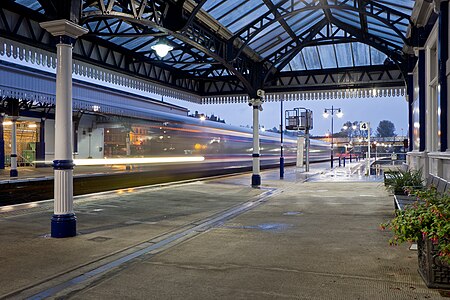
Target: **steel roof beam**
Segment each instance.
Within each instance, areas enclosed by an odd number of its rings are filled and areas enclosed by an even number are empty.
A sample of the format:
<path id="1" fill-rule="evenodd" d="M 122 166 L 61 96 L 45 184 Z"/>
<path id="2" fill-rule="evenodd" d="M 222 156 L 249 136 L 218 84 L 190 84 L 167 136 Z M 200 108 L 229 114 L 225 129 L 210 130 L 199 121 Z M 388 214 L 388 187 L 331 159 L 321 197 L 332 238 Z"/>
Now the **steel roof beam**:
<path id="1" fill-rule="evenodd" d="M 402 48 L 396 45 L 370 34 L 363 36 L 361 31 L 354 27 L 340 21 L 334 18 L 333 17 L 332 23 L 337 26 L 344 31 L 350 34 L 355 37 L 361 42 L 369 45 L 384 53 L 390 58 L 397 63 L 402 64 L 406 61 L 405 60 L 401 52 Z"/>
<path id="2" fill-rule="evenodd" d="M 297 35 L 293 32 L 291 28 L 287 23 L 285 19 L 283 18 L 278 10 L 272 2 L 271 0 L 263 0 L 264 3 L 274 15 L 278 18 L 279 18 L 279 22 L 285 31 L 288 33 L 292 40 L 298 40 Z"/>
<path id="3" fill-rule="evenodd" d="M 301 42 L 296 44 L 294 47 L 292 42 L 284 47 L 285 48 L 277 50 L 277 54 L 282 54 L 277 57 L 276 56 L 270 73 L 269 71 L 265 76 L 264 82 L 274 73 L 280 72 L 304 47 L 307 44 L 314 40 L 314 39 L 328 23 L 328 19 L 324 18 L 309 29 L 304 37 Z M 282 61 L 280 65 L 276 65 L 278 61 Z"/>
<path id="4" fill-rule="evenodd" d="M 342 2 L 335 1 L 335 4 L 322 4 L 322 0 L 321 2 L 312 2 L 311 4 L 299 9 L 291 11 L 278 17 L 270 17 L 270 15 L 264 15 L 251 23 L 239 31 L 235 36 L 240 38 L 244 42 L 241 47 L 247 46 L 253 38 L 270 26 L 284 18 L 308 11 L 321 9 L 322 10 L 328 10 L 332 9 L 353 11 L 376 19 L 388 27 L 406 44 L 407 40 L 404 34 L 397 28 L 393 25 L 405 20 L 408 24 L 410 23 L 409 18 L 402 13 L 372 2 L 367 2 L 364 7 L 351 6 Z M 387 13 L 387 19 L 380 16 L 381 13 Z M 331 14 L 329 18 L 333 18 Z M 246 36 L 242 36 L 245 32 Z M 238 36 L 239 32 L 241 35 Z"/>
<path id="5" fill-rule="evenodd" d="M 363 36 L 367 34 L 368 33 L 368 29 L 367 16 L 363 14 L 360 11 L 359 16 L 361 28 L 362 33 L 363 31 Z M 360 8 L 365 6 L 365 0 L 358 0 L 357 3 Z"/>
<path id="6" fill-rule="evenodd" d="M 153 15 L 150 19 L 142 19 L 136 18 L 133 14 L 129 14 L 125 12 L 92 10 L 83 14 L 82 23 L 87 23 L 91 18 L 95 20 L 117 18 L 122 20 L 130 24 L 137 24 L 144 28 L 146 27 L 170 35 L 186 44 L 191 46 L 204 53 L 210 57 L 221 63 L 241 80 L 250 93 L 255 93 L 259 87 L 255 87 L 255 83 L 251 82 L 251 73 L 255 68 L 255 63 L 244 56 L 240 56 L 237 60 L 229 61 L 226 59 L 229 48 L 229 44 L 198 24 L 192 23 L 186 31 L 182 32 L 175 32 L 167 29 L 157 23 L 157 17 Z M 110 3 L 114 0 L 110 0 Z"/>
<path id="7" fill-rule="evenodd" d="M 294 1 L 282 0 L 276 4 L 269 0 L 262 0 L 270 10 L 234 35 L 201 9 L 206 0 L 186 0 L 184 10 L 189 13 L 188 21 L 183 30 L 174 32 L 163 27 L 160 18 L 167 1 L 157 0 L 84 0 L 85 13 L 83 22 L 88 23 L 94 33 L 103 34 L 104 39 L 96 37 L 85 37 L 77 41 L 78 56 L 82 55 L 84 60 L 95 62 L 141 76 L 145 73 L 152 80 L 183 88 L 194 87 L 196 92 L 204 95 L 208 89 L 204 83 L 213 80 L 218 85 L 226 86 L 226 89 L 253 94 L 269 76 L 276 78 L 284 67 L 306 46 L 358 41 L 368 44 L 386 54 L 402 67 L 404 61 L 400 47 L 386 39 L 377 36 L 375 31 L 368 35 L 367 17 L 373 18 L 384 24 L 392 38 L 408 43 L 398 26 L 410 23 L 409 16 L 392 8 L 371 0 L 330 0 L 302 1 L 305 7 L 296 10 Z M 14 3 L 10 0 L 2 1 L 1 7 L 14 6 L 19 17 L 12 22 L 7 21 L 0 34 L 22 41 L 22 35 L 28 35 L 26 42 L 50 49 L 43 40 L 45 33 L 40 33 L 31 25 L 25 26 L 32 20 L 48 18 L 47 12 L 52 10 L 51 6 L 59 5 L 72 7 L 83 0 L 38 0 L 46 11 L 45 15 Z M 285 44 L 277 44 L 277 53 L 269 55 L 264 61 L 247 45 L 269 26 L 278 22 L 289 35 L 291 41 Z M 138 45 L 137 39 L 142 36 L 157 36 L 171 35 L 174 39 L 170 40 L 180 51 L 170 54 L 168 63 L 147 51 L 137 52 L 152 43 L 150 38 Z M 286 19 L 303 12 L 322 10 L 326 17 L 317 24 L 298 34 L 291 29 Z M 358 12 L 361 30 L 333 17 L 333 10 Z M 342 39 L 332 35 L 338 31 L 329 26 L 328 33 L 320 32 L 327 23 L 332 23 L 340 30 L 346 33 Z M 208 68 L 188 69 L 193 65 L 207 64 Z M 112 37 L 119 36 L 124 38 L 108 40 L 108 36 Z M 195 74 L 209 76 L 196 78 Z M 167 0 L 173 4 L 177 0 Z M 3 20 L 7 18 L 0 14 Z M 356 22 L 358 17 L 354 13 Z M 111 19 L 118 20 L 111 23 Z M 32 16 L 26 17 L 27 13 Z"/>
<path id="8" fill-rule="evenodd" d="M 345 68 L 297 71 L 282 72 L 272 79 L 271 86 L 264 87 L 265 93 L 295 93 L 301 91 L 310 92 L 315 91 L 317 92 L 326 91 L 356 89 L 363 89 L 384 88 L 388 87 L 395 88 L 405 88 L 403 73 L 394 65 L 376 65 L 374 66 L 365 66 Z M 199 77 L 198 79 L 204 82 L 204 94 L 201 96 L 208 96 L 237 95 L 245 93 L 242 86 L 230 84 L 237 78 L 229 76 L 228 81 L 220 81 L 207 77 Z"/>
<path id="9" fill-rule="evenodd" d="M 329 23 L 330 21 L 331 23 L 331 12 L 329 8 L 324 8 L 322 9 Z M 319 0 L 322 6 L 324 7 L 328 4 L 328 0 Z"/>
<path id="10" fill-rule="evenodd" d="M 357 28 L 353 28 L 346 24 L 332 18 L 332 22 L 336 25 L 336 29 L 332 30 L 328 24 L 328 30 L 324 31 L 322 29 L 326 24 L 326 19 L 324 19 L 311 28 L 311 33 L 308 37 L 304 39 L 301 45 L 295 46 L 291 43 L 286 45 L 271 56 L 270 56 L 265 59 L 272 61 L 279 73 L 304 47 L 322 44 L 326 41 L 331 41 L 328 43 L 333 43 L 339 39 L 341 43 L 345 41 L 361 42 L 373 47 L 378 50 L 384 53 L 389 57 L 400 64 L 404 62 L 403 56 L 401 54 L 401 48 L 393 44 L 390 44 L 376 37 L 369 34 L 363 40 L 363 35 Z"/>
<path id="11" fill-rule="evenodd" d="M 142 78 L 149 79 L 159 83 L 182 89 L 184 88 L 173 83 L 174 73 L 183 77 L 189 77 L 189 73 L 165 64 L 149 64 L 146 57 L 132 52 L 107 41 L 93 37 L 84 37 L 77 40 L 74 46 L 74 58 L 101 66 L 107 68 L 116 70 Z M 51 52 L 55 52 L 54 45 L 48 40 L 52 40 L 49 33 L 35 23 L 47 21 L 44 15 L 40 14 L 32 14 L 22 6 L 16 4 L 9 6 L 10 11 L 0 8 L 0 16 L 4 16 L 5 23 L 0 22 L 0 35 L 21 43 L 27 44 Z M 10 12 L 14 8 L 19 9 L 21 17 L 11 15 L 14 11 Z M 27 35 L 17 35 L 18 32 Z M 38 20 L 29 19 L 33 17 Z"/>

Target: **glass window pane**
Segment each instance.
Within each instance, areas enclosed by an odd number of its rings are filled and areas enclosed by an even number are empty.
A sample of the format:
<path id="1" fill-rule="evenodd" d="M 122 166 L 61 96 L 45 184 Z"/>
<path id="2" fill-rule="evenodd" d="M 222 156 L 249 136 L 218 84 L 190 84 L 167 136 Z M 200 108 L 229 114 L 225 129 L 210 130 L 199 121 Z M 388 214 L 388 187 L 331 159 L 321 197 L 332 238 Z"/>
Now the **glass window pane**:
<path id="1" fill-rule="evenodd" d="M 342 11 L 335 10 L 331 10 L 333 11 L 333 16 L 340 21 L 350 25 L 350 26 L 360 29 L 361 27 L 359 20 L 359 16 L 356 17 L 350 14 L 342 13 Z"/>
<path id="2" fill-rule="evenodd" d="M 221 17 L 227 13 L 233 10 L 237 6 L 243 2 L 240 0 L 227 0 L 222 2 L 221 1 L 220 5 L 213 6 L 208 8 L 207 4 L 210 2 L 213 3 L 216 1 L 207 1 L 205 5 L 203 7 L 210 15 L 216 19 L 220 18 Z"/>
<path id="3" fill-rule="evenodd" d="M 317 47 L 319 53 L 323 68 L 337 68 L 337 64 L 336 57 L 333 45 L 323 45 Z"/>
<path id="4" fill-rule="evenodd" d="M 312 26 L 319 21 L 324 17 L 323 12 L 319 11 L 308 11 L 306 12 L 300 13 L 293 16 L 285 19 L 287 24 L 291 27 L 294 32 L 299 33 L 303 32 L 306 29 Z"/>
<path id="5" fill-rule="evenodd" d="M 300 51 L 300 53 L 296 55 L 294 59 L 287 65 L 289 66 L 287 70 L 288 71 L 295 71 L 306 70 L 306 69 L 303 58 Z"/>
<path id="6" fill-rule="evenodd" d="M 253 48 L 256 48 L 262 45 L 262 44 L 269 43 L 273 42 L 278 39 L 279 40 L 281 34 L 286 33 L 282 26 L 278 23 L 275 23 L 270 26 L 258 34 L 257 36 L 253 38 L 249 45 Z"/>
<path id="7" fill-rule="evenodd" d="M 360 43 L 354 42 L 356 43 L 352 43 L 353 53 L 354 54 L 355 66 L 365 66 L 370 65 L 370 48 L 367 44 Z"/>
<path id="8" fill-rule="evenodd" d="M 284 45 L 286 41 L 290 40 L 290 36 L 284 31 L 280 30 L 279 34 L 275 37 L 271 35 L 267 35 L 257 40 L 249 45 L 257 52 L 263 56 L 267 55 L 269 54 L 262 54 L 265 52 L 269 50 L 273 54 L 276 50 Z"/>
<path id="9" fill-rule="evenodd" d="M 307 47 L 302 50 L 302 51 L 305 61 L 307 69 L 321 69 L 321 65 L 319 60 L 318 53 L 315 47 Z"/>
<path id="10" fill-rule="evenodd" d="M 372 64 L 375 65 L 380 65 L 384 64 L 384 62 L 387 57 L 387 55 L 372 47 L 371 48 L 371 54 Z"/>
<path id="11" fill-rule="evenodd" d="M 247 15 L 248 15 L 253 12 L 252 16 L 258 15 L 258 16 L 262 15 L 268 11 L 268 7 L 261 3 L 255 7 L 255 3 L 253 1 L 249 1 L 237 7 L 233 10 L 227 13 L 224 17 L 220 19 L 220 22 L 226 26 L 227 26 L 237 20 L 244 19 L 248 21 L 246 22 L 250 22 L 253 20 L 248 20 Z"/>
<path id="12" fill-rule="evenodd" d="M 411 15 L 413 6 L 415 1 L 411 0 L 394 0 L 396 1 L 388 0 L 374 0 L 374 2 L 377 2 L 383 5 L 408 15 Z"/>
<path id="13" fill-rule="evenodd" d="M 229 30 L 234 33 L 238 32 L 240 30 L 252 22 L 263 14 L 265 14 L 259 9 L 255 9 L 257 10 L 252 11 L 248 14 L 244 16 L 241 18 L 235 19 L 228 27 Z M 273 19 L 273 17 L 272 13 L 268 16 Z"/>
<path id="14" fill-rule="evenodd" d="M 337 44 L 335 45 L 337 58 L 338 58 L 338 67 L 352 67 L 353 65 L 352 50 L 349 43 L 344 43 L 346 44 Z"/>

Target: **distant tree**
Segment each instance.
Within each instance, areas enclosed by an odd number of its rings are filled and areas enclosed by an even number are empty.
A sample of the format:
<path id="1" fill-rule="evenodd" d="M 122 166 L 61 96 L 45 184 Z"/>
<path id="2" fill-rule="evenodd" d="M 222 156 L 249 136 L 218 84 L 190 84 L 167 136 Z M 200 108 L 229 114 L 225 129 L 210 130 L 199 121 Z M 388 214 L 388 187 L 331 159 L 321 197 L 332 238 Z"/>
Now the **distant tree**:
<path id="1" fill-rule="evenodd" d="M 339 133 L 335 133 L 335 136 L 340 137 L 352 137 L 359 136 L 360 134 L 359 127 L 359 123 L 361 122 L 357 121 L 352 122 L 350 121 L 346 121 L 342 126 Z M 355 127 L 355 129 L 352 128 Z"/>
<path id="2" fill-rule="evenodd" d="M 278 128 L 274 126 L 272 129 L 266 130 L 268 131 L 276 133 L 280 133 L 279 129 Z"/>
<path id="3" fill-rule="evenodd" d="M 381 120 L 379 124 L 376 131 L 376 136 L 379 137 L 391 137 L 396 136 L 395 131 L 395 127 L 393 123 L 391 121 L 387 120 Z"/>

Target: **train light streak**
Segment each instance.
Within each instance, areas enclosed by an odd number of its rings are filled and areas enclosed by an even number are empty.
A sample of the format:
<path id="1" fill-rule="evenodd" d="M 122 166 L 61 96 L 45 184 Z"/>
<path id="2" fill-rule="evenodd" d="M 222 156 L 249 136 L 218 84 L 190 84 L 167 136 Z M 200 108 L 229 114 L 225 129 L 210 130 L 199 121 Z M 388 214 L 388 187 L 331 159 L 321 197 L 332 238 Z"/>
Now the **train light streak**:
<path id="1" fill-rule="evenodd" d="M 74 164 L 78 166 L 101 165 L 117 165 L 124 164 L 122 165 L 147 164 L 172 163 L 197 162 L 206 160 L 203 156 L 191 156 L 189 157 L 159 157 L 137 158 L 117 158 L 95 159 L 74 159 Z M 39 163 L 52 164 L 52 161 L 35 161 L 32 163 Z"/>
<path id="2" fill-rule="evenodd" d="M 0 211 L 4 212 L 11 211 L 15 208 L 12 206 L 3 206 L 5 207 L 1 207 L 0 210 Z"/>

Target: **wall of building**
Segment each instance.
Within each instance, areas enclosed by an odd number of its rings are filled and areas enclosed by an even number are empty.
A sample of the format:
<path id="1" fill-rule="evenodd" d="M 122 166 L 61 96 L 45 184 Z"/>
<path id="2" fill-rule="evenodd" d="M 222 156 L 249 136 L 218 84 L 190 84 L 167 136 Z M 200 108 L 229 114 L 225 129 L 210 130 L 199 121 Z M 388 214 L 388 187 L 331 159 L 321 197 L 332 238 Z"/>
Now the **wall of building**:
<path id="1" fill-rule="evenodd" d="M 78 140 L 78 151 L 74 153 L 74 158 L 95 158 L 103 158 L 104 142 L 104 128 L 97 128 L 93 116 L 83 116 L 79 125 L 77 138 Z M 54 120 L 48 119 L 45 123 L 45 161 L 54 161 L 55 139 L 55 124 Z"/>
<path id="2" fill-rule="evenodd" d="M 94 117 L 89 115 L 85 115 L 81 118 L 78 130 L 78 148 L 76 153 L 75 158 L 81 159 L 92 158 L 104 158 L 104 129 L 97 127 Z"/>
<path id="3" fill-rule="evenodd" d="M 423 170 L 423 177 L 426 178 L 428 174 L 432 174 L 450 181 L 450 151 L 441 149 L 440 134 L 444 125 L 449 133 L 450 125 L 448 121 L 447 124 L 441 124 L 440 117 L 441 111 L 441 100 L 439 96 L 440 85 L 439 84 L 439 68 L 438 57 L 439 49 L 438 22 L 437 20 L 424 46 L 425 56 L 425 86 L 420 86 L 417 79 L 417 65 L 414 72 L 414 91 L 415 91 L 414 101 L 419 100 L 416 93 L 420 88 L 425 89 L 425 124 L 417 123 L 418 119 L 418 103 L 414 102 L 412 107 L 414 119 L 413 130 L 414 134 L 413 151 L 408 153 L 408 164 L 410 168 Z M 420 127 L 425 127 L 425 150 L 421 152 L 419 148 L 418 131 Z M 446 81 L 450 87 L 450 60 L 447 60 L 446 67 Z M 447 91 L 447 98 L 450 98 L 450 88 Z M 448 107 L 447 113 L 450 117 L 450 107 Z M 449 35 L 450 27 L 446 31 Z M 446 141 L 450 141 L 449 134 Z"/>
<path id="4" fill-rule="evenodd" d="M 45 122 L 45 137 L 44 135 L 45 143 L 45 160 L 48 161 L 53 161 L 54 157 L 55 145 L 55 121 L 51 119 L 47 119 Z"/>

